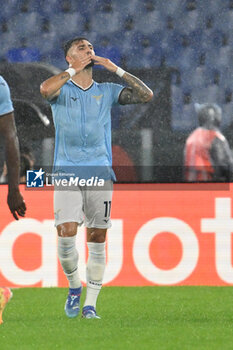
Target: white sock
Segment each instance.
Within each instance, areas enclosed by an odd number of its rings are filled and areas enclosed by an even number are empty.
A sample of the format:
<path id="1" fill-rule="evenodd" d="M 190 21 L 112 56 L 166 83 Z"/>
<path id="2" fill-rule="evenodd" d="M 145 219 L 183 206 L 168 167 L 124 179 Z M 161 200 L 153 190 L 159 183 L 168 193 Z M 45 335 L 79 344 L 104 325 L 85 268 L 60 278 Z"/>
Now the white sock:
<path id="1" fill-rule="evenodd" d="M 62 237 L 58 236 L 58 256 L 64 272 L 69 282 L 69 288 L 78 288 L 82 286 L 81 281 L 78 272 L 78 252 L 75 245 L 76 241 L 76 236 L 68 237 Z"/>
<path id="2" fill-rule="evenodd" d="M 105 242 L 103 243 L 98 243 L 88 242 L 89 255 L 86 269 L 87 287 L 86 300 L 83 306 L 90 305 L 96 308 L 96 304 L 97 298 L 101 289 L 104 273 L 106 262 L 105 246 Z"/>

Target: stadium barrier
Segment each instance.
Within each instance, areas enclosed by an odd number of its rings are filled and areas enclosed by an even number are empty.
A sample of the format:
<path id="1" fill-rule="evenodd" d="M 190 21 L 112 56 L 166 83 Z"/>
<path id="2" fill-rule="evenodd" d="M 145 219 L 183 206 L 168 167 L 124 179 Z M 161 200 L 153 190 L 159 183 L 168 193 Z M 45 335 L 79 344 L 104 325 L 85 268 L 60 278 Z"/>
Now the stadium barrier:
<path id="1" fill-rule="evenodd" d="M 194 285 L 233 285 L 232 248 L 232 241 L 233 223 L 231 199 L 233 192 L 233 184 L 137 184 L 123 185 L 119 184 L 115 186 L 112 210 L 112 228 L 108 231 L 107 248 L 107 264 L 104 283 L 111 286 Z M 28 190 L 21 184 L 21 190 L 26 201 L 28 209 L 26 217 L 18 221 L 14 221 L 6 204 L 7 186 L 1 184 L 0 243 L 0 285 L 15 287 L 36 286 L 41 287 L 56 286 L 63 287 L 68 286 L 57 257 L 57 237 L 54 225 L 52 204 L 53 200 L 53 191 L 37 190 Z M 85 242 L 85 229 L 81 227 L 78 234 L 77 245 L 80 253 L 79 266 L 81 278 L 85 283 L 85 264 L 87 257 L 87 250 Z"/>

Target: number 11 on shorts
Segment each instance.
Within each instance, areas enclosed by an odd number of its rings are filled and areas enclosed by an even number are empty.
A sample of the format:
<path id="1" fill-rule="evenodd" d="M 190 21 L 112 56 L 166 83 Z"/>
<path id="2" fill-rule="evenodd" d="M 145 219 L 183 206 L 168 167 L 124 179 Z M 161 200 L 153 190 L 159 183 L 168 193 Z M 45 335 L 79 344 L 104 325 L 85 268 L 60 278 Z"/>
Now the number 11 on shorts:
<path id="1" fill-rule="evenodd" d="M 111 212 L 111 201 L 104 201 L 105 209 L 105 217 L 109 217 Z"/>

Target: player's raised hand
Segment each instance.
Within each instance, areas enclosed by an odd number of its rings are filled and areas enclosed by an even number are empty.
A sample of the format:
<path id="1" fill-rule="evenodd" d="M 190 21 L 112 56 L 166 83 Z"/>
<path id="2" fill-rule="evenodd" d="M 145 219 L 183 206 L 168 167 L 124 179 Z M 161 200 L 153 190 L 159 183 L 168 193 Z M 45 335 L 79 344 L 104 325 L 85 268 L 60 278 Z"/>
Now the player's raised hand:
<path id="1" fill-rule="evenodd" d="M 101 65 L 107 69 L 108 70 L 112 72 L 116 72 L 117 68 L 117 64 L 116 66 L 110 59 L 94 55 L 92 55 L 92 60 L 93 60 L 95 65 Z"/>
<path id="2" fill-rule="evenodd" d="M 73 60 L 73 62 L 69 64 L 70 69 L 71 68 L 73 68 L 75 69 L 77 74 L 81 72 L 85 67 L 92 63 L 92 56 L 90 55 L 88 55 L 84 57 L 80 59 L 81 58 Z"/>
<path id="3" fill-rule="evenodd" d="M 15 219 L 17 220 L 19 219 L 17 215 L 24 217 L 25 216 L 26 208 L 25 202 L 19 190 L 10 190 L 8 193 L 7 202 L 10 210 Z"/>

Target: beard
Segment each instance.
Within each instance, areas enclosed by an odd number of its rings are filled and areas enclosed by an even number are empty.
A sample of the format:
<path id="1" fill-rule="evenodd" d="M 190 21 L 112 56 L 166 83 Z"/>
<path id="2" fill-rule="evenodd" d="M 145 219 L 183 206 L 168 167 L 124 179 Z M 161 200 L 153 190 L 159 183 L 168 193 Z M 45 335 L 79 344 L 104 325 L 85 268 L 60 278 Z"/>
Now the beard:
<path id="1" fill-rule="evenodd" d="M 84 69 L 88 69 L 94 66 L 94 62 L 92 59 L 91 61 L 87 66 L 86 65 Z"/>

